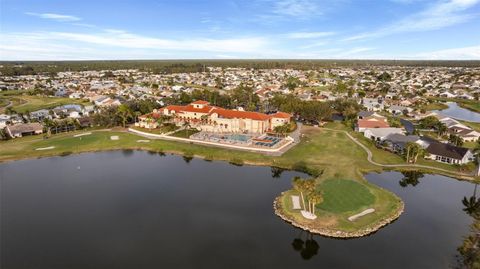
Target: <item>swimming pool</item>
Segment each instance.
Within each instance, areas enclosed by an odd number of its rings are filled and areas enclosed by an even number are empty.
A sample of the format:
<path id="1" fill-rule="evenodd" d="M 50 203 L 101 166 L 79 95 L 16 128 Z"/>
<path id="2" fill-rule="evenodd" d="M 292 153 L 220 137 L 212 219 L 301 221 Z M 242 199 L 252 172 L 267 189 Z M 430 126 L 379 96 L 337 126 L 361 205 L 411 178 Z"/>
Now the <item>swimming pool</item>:
<path id="1" fill-rule="evenodd" d="M 233 134 L 229 135 L 224 135 L 225 139 L 234 140 L 242 142 L 246 142 L 250 140 L 250 136 L 245 135 L 241 134 Z"/>

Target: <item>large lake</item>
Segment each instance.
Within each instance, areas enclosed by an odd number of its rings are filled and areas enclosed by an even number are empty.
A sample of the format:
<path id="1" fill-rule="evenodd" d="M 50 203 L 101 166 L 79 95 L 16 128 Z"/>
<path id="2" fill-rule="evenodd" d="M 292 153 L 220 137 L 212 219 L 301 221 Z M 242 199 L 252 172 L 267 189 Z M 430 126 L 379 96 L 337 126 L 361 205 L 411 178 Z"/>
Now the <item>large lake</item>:
<path id="1" fill-rule="evenodd" d="M 310 236 L 284 222 L 273 213 L 272 202 L 280 192 L 290 188 L 290 179 L 299 173 L 286 171 L 278 178 L 272 178 L 270 168 L 249 166 L 238 167 L 222 162 L 209 162 L 195 158 L 188 163 L 178 156 L 166 156 L 134 151 L 114 151 L 22 161 L 0 164 L 1 269 L 17 268 L 205 268 L 446 268 L 455 264 L 456 248 L 462 243 L 462 237 L 468 233 L 471 220 L 462 210 L 462 198 L 473 194 L 474 185 L 445 177 L 426 175 L 417 186 L 400 187 L 399 182 L 403 175 L 395 172 L 367 175 L 369 180 L 394 192 L 405 200 L 406 210 L 399 220 L 370 236 L 358 239 L 340 240 L 318 236 Z M 297 252 L 291 244 L 297 238 L 310 241 L 308 253 Z"/>
<path id="2" fill-rule="evenodd" d="M 438 112 L 446 116 L 461 120 L 463 120 L 473 122 L 480 122 L 480 113 L 474 112 L 464 108 L 460 107 L 457 103 L 453 102 L 447 102 L 448 108 L 443 110 L 435 110 Z"/>

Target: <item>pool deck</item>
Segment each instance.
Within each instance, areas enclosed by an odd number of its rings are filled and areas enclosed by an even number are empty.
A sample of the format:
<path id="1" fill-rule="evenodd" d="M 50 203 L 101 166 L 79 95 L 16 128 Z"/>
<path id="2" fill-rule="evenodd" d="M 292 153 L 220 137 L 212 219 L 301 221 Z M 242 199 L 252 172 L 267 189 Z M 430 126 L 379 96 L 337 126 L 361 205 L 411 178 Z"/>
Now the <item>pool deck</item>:
<path id="1" fill-rule="evenodd" d="M 277 148 L 261 148 L 249 146 L 241 146 L 237 144 L 228 144 L 212 142 L 192 139 L 187 138 L 183 138 L 170 136 L 166 134 L 155 134 L 139 131 L 131 128 L 127 128 L 129 132 L 151 139 L 159 139 L 187 143 L 225 148 L 245 151 L 256 152 L 268 155 L 275 156 L 280 156 L 287 151 L 294 145 L 298 143 L 294 137 L 289 136 L 285 138 L 286 143 Z"/>

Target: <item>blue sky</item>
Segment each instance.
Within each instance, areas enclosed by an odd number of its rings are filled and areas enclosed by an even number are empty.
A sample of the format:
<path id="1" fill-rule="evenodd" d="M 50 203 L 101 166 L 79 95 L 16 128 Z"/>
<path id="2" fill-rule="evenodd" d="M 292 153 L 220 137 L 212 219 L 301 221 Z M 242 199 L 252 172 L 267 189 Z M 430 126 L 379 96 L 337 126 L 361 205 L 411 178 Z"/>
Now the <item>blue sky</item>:
<path id="1" fill-rule="evenodd" d="M 233 58 L 358 59 L 480 59 L 480 0 L 317 0 L 196 0 L 157 1 L 97 0 L 68 1 L 62 0 L 0 0 L 0 60 L 78 60 L 101 59 L 194 59 L 213 58 L 224 59 Z"/>

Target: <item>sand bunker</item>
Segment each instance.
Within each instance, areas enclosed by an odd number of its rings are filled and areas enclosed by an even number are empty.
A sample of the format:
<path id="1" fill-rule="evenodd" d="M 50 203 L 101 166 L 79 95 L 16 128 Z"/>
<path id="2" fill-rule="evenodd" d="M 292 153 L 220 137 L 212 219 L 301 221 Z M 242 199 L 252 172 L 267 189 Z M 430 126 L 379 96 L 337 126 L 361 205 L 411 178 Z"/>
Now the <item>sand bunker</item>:
<path id="1" fill-rule="evenodd" d="M 53 146 L 48 146 L 50 147 L 36 148 L 35 150 L 41 151 L 44 150 L 48 150 L 56 148 Z"/>
<path id="2" fill-rule="evenodd" d="M 371 208 L 370 208 L 368 209 L 367 209 L 363 211 L 362 212 L 355 215 L 349 217 L 348 219 L 349 221 L 353 221 L 357 219 L 358 218 L 371 213 L 375 212 L 375 209 Z"/>
<path id="3" fill-rule="evenodd" d="M 88 133 L 83 133 L 74 135 L 73 137 L 79 137 L 93 134 L 90 132 L 86 132 Z"/>

